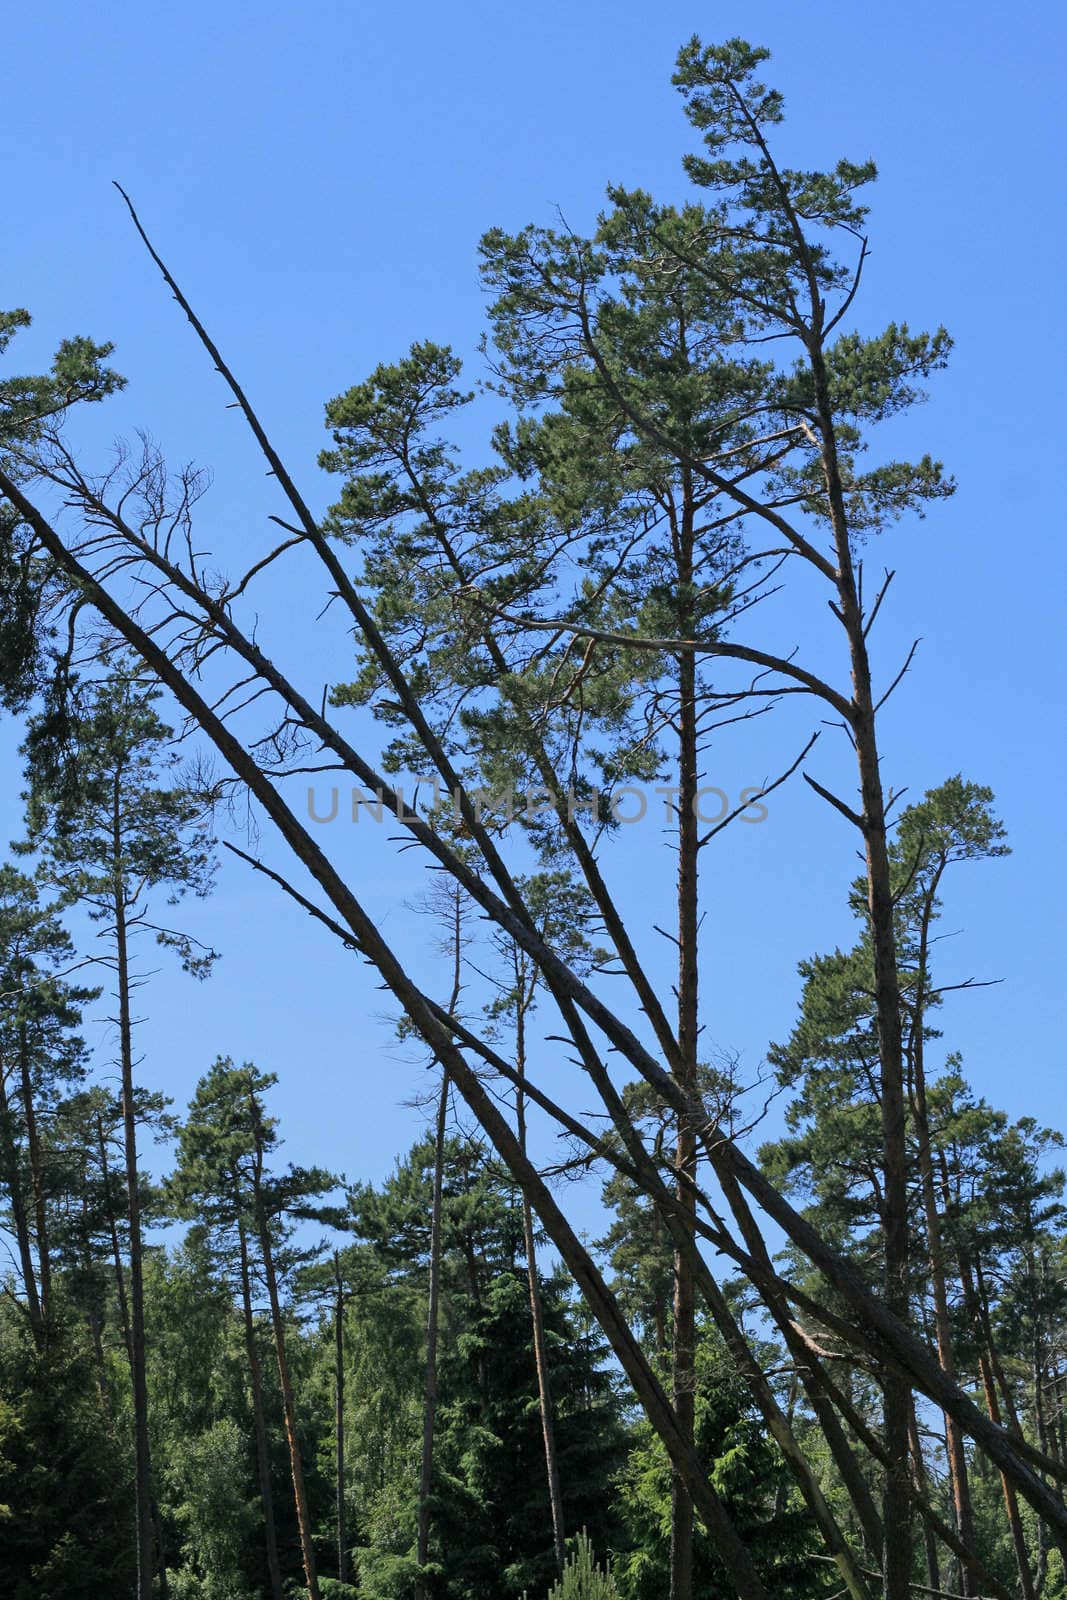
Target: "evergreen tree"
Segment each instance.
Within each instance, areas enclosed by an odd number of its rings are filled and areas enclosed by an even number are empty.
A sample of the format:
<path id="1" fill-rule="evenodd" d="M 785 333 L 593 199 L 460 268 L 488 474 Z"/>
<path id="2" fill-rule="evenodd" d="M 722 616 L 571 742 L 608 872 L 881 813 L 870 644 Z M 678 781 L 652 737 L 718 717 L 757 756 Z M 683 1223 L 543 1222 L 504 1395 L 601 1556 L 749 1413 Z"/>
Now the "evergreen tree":
<path id="1" fill-rule="evenodd" d="M 309 1600 L 320 1600 L 313 1526 L 305 1478 L 305 1461 L 282 1298 L 282 1270 L 298 1263 L 285 1257 L 293 1219 L 321 1216 L 321 1197 L 337 1186 L 337 1179 L 322 1169 L 290 1166 L 283 1174 L 271 1173 L 267 1160 L 278 1144 L 277 1122 L 266 1113 L 263 1095 L 277 1081 L 274 1075 L 261 1073 L 250 1062 L 236 1068 L 230 1059 L 219 1059 L 200 1083 L 179 1136 L 179 1162 L 171 1187 L 180 1207 L 195 1215 L 204 1210 L 216 1228 L 230 1229 L 238 1236 L 241 1282 L 254 1409 L 261 1414 L 254 1333 L 250 1328 L 249 1245 L 253 1240 L 268 1300 L 304 1574 Z M 272 1585 L 277 1582 L 277 1566 L 262 1425 L 256 1421 L 260 1484 Z"/>
<path id="2" fill-rule="evenodd" d="M 0 867 L 0 1178 L 6 1194 L 21 1276 L 24 1304 L 35 1346 L 45 1349 L 52 1311 L 53 1209 L 60 1180 L 55 1142 L 49 1130 L 62 1100 L 85 1076 L 85 1051 L 76 1030 L 81 1022 L 81 1008 L 99 992 L 69 984 L 62 975 L 62 968 L 77 965 L 72 942 L 53 906 L 41 902 L 35 882 L 10 866 Z"/>
<path id="3" fill-rule="evenodd" d="M 108 938 L 110 953 L 96 959 L 113 976 L 121 1081 L 129 1250 L 129 1349 L 134 1402 L 138 1600 L 151 1600 L 154 1567 L 153 1496 L 149 1441 L 143 1290 L 143 1245 L 137 1145 L 132 999 L 138 985 L 133 951 L 139 934 L 152 933 L 157 944 L 174 949 L 186 971 L 203 978 L 216 956 L 186 933 L 156 921 L 153 902 L 165 894 L 171 904 L 186 893 L 207 894 L 212 878 L 211 841 L 203 822 L 204 798 L 177 774 L 172 732 L 155 711 L 158 692 L 139 680 L 135 667 L 119 661 L 109 676 L 68 690 L 31 722 L 26 746 L 29 780 L 27 821 L 30 847 L 39 852 L 41 875 L 57 889 L 65 905 L 80 905 Z"/>
<path id="4" fill-rule="evenodd" d="M 524 1244 L 521 1202 L 476 1143 L 451 1138 L 446 1144 L 442 1211 L 441 1340 L 430 1569 L 450 1600 L 478 1600 L 547 1587 L 555 1568 L 552 1508 L 547 1484 L 527 1272 L 520 1265 Z M 623 1440 L 618 1403 L 595 1340 L 578 1332 L 563 1280 L 541 1276 L 539 1286 L 554 1406 L 558 1463 L 564 1503 L 606 1544 L 612 1535 L 609 1479 L 622 1460 Z M 381 1190 L 358 1185 L 351 1193 L 352 1226 L 410 1304 L 413 1324 L 429 1290 L 430 1218 L 434 1163 L 432 1139 L 414 1147 Z M 405 1582 L 404 1543 L 394 1535 L 391 1549 L 383 1542 L 360 1554 L 360 1567 L 372 1589 Z M 409 1505 L 416 1486 L 412 1475 L 405 1490 Z"/>

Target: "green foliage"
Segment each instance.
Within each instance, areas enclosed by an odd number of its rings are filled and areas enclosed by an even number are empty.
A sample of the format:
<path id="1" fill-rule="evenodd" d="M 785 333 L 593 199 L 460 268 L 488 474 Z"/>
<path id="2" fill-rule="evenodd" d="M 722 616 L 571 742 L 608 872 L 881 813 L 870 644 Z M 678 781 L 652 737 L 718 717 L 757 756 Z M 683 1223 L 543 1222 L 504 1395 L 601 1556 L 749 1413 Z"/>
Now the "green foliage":
<path id="1" fill-rule="evenodd" d="M 798 1020 L 788 1041 L 767 1052 L 781 1084 L 795 1091 L 786 1111 L 787 1135 L 760 1151 L 766 1170 L 816 1205 L 821 1226 L 838 1245 L 870 1260 L 879 1253 L 880 1197 L 879 1180 L 883 1134 L 877 1096 L 878 1046 L 871 943 L 865 926 L 855 947 L 809 958 L 798 965 L 803 984 Z M 942 992 L 932 973 L 933 928 L 939 918 L 947 871 L 960 863 L 1001 857 L 1008 853 L 1003 827 L 992 812 L 993 792 L 955 775 L 903 811 L 889 849 L 895 893 L 898 960 L 909 1059 L 938 1036 L 930 1014 L 940 1005 Z M 866 882 L 858 879 L 851 890 L 851 906 L 862 925 L 867 923 Z M 950 1093 L 954 1075 L 950 1069 L 944 1088 Z"/>
<path id="2" fill-rule="evenodd" d="M 132 1498 L 128 1489 L 131 1451 L 128 1441 L 102 1424 L 99 1396 L 87 1352 L 78 1343 L 74 1322 L 63 1322 L 48 1353 L 35 1352 L 19 1313 L 6 1299 L 0 1307 L 0 1592 L 14 1600 L 97 1600 L 100 1595 L 123 1590 L 133 1582 Z"/>
<path id="3" fill-rule="evenodd" d="M 170 1441 L 168 1473 L 174 1518 L 181 1530 L 185 1564 L 176 1581 L 176 1592 L 189 1600 L 252 1600 L 243 1569 L 255 1522 L 254 1488 L 248 1470 L 246 1435 L 232 1418 L 221 1418 L 197 1436 Z"/>
<path id="4" fill-rule="evenodd" d="M 173 731 L 155 711 L 160 692 L 144 681 L 132 663 L 120 660 L 105 677 L 85 684 L 66 684 L 30 722 L 25 747 L 30 785 L 26 798 L 29 847 L 41 852 L 41 871 L 67 903 L 81 902 L 94 921 L 114 922 L 118 897 L 127 927 L 152 932 L 158 944 L 176 951 L 184 969 L 199 979 L 208 974 L 217 954 L 182 931 L 148 918 L 142 906 L 146 890 L 164 891 L 171 906 L 187 894 L 203 897 L 211 891 L 214 873 L 213 840 L 207 825 L 205 798 L 179 769 L 181 757 L 173 748 Z"/>
<path id="5" fill-rule="evenodd" d="M 37 546 L 32 533 L 9 505 L 0 505 L 0 705 L 9 710 L 24 710 L 36 690 L 46 686 L 54 670 L 54 629 L 50 612 L 66 588 Z M 105 364 L 114 347 L 78 337 L 62 341 L 49 374 L 36 376 L 0 375 L 0 463 L 18 482 L 31 474 L 35 453 L 75 406 L 102 400 L 122 388 L 125 381 Z M 0 313 L 0 356 L 4 355 L 15 333 L 30 326 L 30 315 L 23 309 Z"/>
<path id="6" fill-rule="evenodd" d="M 420 1569 L 414 1555 L 393 1553 L 372 1548 L 359 1551 L 358 1563 L 360 1580 L 358 1593 L 366 1600 L 409 1600 L 421 1575 L 429 1582 L 434 1583 L 440 1579 L 440 1567 L 431 1562 L 426 1568 Z"/>
<path id="7" fill-rule="evenodd" d="M 548 1600 L 618 1600 L 618 1593 L 610 1563 L 603 1567 L 597 1563 L 592 1542 L 584 1529 L 575 1539 L 573 1549 L 565 1561 L 563 1573 L 549 1592 Z"/>
<path id="8" fill-rule="evenodd" d="M 832 1575 L 819 1560 L 820 1540 L 804 1508 L 794 1498 L 786 1468 L 731 1358 L 716 1333 L 704 1326 L 698 1340 L 696 1356 L 696 1445 L 714 1486 L 776 1600 L 812 1600 L 833 1593 Z M 669 1588 L 670 1494 L 671 1472 L 664 1450 L 646 1424 L 639 1424 L 617 1488 L 625 1528 L 625 1547 L 615 1561 L 614 1574 L 621 1600 L 658 1600 Z M 708 1600 L 727 1600 L 736 1590 L 716 1558 L 714 1541 L 700 1528 L 695 1542 L 695 1591 Z"/>
<path id="9" fill-rule="evenodd" d="M 548 1587 L 553 1571 L 552 1534 L 525 1268 L 521 1266 L 522 1218 L 518 1196 L 475 1140 L 446 1141 L 443 1191 L 439 1403 L 431 1520 L 435 1592 L 452 1600 L 495 1600 Z M 347 1384 L 351 1419 L 368 1442 L 367 1460 L 356 1468 L 357 1526 L 370 1547 L 359 1550 L 360 1581 L 371 1594 L 400 1597 L 411 1574 L 405 1563 L 414 1541 L 433 1160 L 433 1141 L 419 1142 L 380 1190 L 358 1185 L 351 1191 L 352 1228 L 362 1243 L 347 1259 L 346 1273 L 355 1286 L 345 1323 L 351 1362 Z M 620 1408 L 599 1344 L 577 1322 L 565 1281 L 542 1275 L 541 1287 L 556 1424 L 556 1440 L 568 1517 L 608 1544 L 616 1530 L 611 1508 L 611 1481 L 626 1448 Z"/>

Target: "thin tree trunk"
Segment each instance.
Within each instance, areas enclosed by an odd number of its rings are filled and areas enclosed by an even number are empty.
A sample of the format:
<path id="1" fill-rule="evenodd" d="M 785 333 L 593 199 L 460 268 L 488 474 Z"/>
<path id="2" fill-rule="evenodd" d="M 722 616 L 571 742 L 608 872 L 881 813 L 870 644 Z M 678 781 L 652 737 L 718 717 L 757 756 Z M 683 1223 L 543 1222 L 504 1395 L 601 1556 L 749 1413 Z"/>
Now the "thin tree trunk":
<path id="1" fill-rule="evenodd" d="M 927 1237 L 938 1359 L 947 1377 L 955 1383 L 956 1375 L 940 1220 L 937 1203 L 934 1164 L 926 1094 L 924 1040 L 929 929 L 941 872 L 934 875 L 923 909 L 919 941 L 917 987 L 911 1030 L 912 1103 L 917 1141 L 923 1206 Z M 976 1540 L 962 1428 L 948 1412 L 943 1412 L 949 1480 L 956 1525 L 962 1540 L 972 1549 Z M 964 1567 L 960 1576 L 963 1597 L 975 1594 L 970 1573 Z"/>
<path id="2" fill-rule="evenodd" d="M 159 1584 L 159 1600 L 169 1600 L 169 1586 L 166 1567 L 166 1550 L 164 1542 L 162 1517 L 158 1500 L 153 1493 L 151 1500 L 151 1508 L 154 1534 L 156 1543 L 157 1573 Z"/>
<path id="3" fill-rule="evenodd" d="M 315 1559 L 299 1438 L 295 1402 L 286 1349 L 284 1325 L 270 1233 L 270 1227 L 262 1192 L 262 1127 L 260 1107 L 254 1093 L 250 1088 L 249 1099 L 255 1145 L 255 1158 L 253 1166 L 253 1193 L 260 1250 L 268 1294 L 283 1406 L 298 1527 L 306 1585 L 309 1600 L 321 1600 Z"/>
<path id="4" fill-rule="evenodd" d="M 775 1319 L 795 1360 L 799 1363 L 806 1394 L 857 1517 L 864 1544 L 873 1559 L 880 1559 L 883 1540 L 881 1520 L 873 1495 L 836 1413 L 831 1396 L 823 1382 L 823 1367 L 798 1335 L 795 1326 L 789 1321 L 787 1309 L 783 1307 L 781 1321 L 776 1311 Z"/>
<path id="5" fill-rule="evenodd" d="M 264 1523 L 265 1548 L 269 1579 L 273 1600 L 284 1600 L 281 1571 L 279 1563 L 268 1445 L 265 1421 L 261 1370 L 256 1339 L 252 1305 L 251 1280 L 246 1232 L 244 1222 L 238 1209 L 237 1223 L 240 1258 L 240 1275 L 243 1322 L 251 1391 L 258 1480 Z"/>
<path id="6" fill-rule="evenodd" d="M 443 1172 L 449 1089 L 448 1073 L 443 1068 L 435 1127 L 427 1322 L 427 1330 L 422 1447 L 420 1469 L 416 1555 L 420 1573 L 417 1592 L 422 1600 L 429 1592 L 421 1572 L 428 1560 L 429 1548 L 434 1439 L 438 1393 L 437 1352 L 438 1348 L 443 1192 Z"/>
<path id="7" fill-rule="evenodd" d="M 782 1415 L 771 1390 L 727 1304 L 693 1242 L 691 1246 L 697 1278 L 707 1304 L 742 1373 L 748 1375 L 753 1392 L 823 1536 L 827 1550 L 837 1562 L 848 1591 L 856 1598 L 867 1594 L 867 1586 L 851 1550 L 833 1516 L 805 1456 Z M 789 1317 L 787 1309 L 777 1294 L 765 1291 L 764 1302 L 792 1354 L 819 1421 L 832 1424 L 823 1430 L 870 1547 L 880 1551 L 883 1531 L 872 1498 L 843 1433 L 814 1378 L 814 1362 Z M 750 1251 L 759 1262 L 771 1266 L 763 1238 L 734 1178 L 726 1176 L 723 1187 L 725 1195 Z"/>
<path id="8" fill-rule="evenodd" d="M 143 1267 L 134 1092 L 130 980 L 125 893 L 121 857 L 121 776 L 116 772 L 113 788 L 113 817 L 114 867 L 113 904 L 116 951 L 122 1108 L 129 1240 L 129 1347 L 133 1396 L 135 1443 L 135 1491 L 138 1600 L 151 1600 L 154 1563 L 154 1550 L 144 1314 Z"/>
<path id="9" fill-rule="evenodd" d="M 820 438 L 820 448 L 836 556 L 837 614 L 848 640 L 853 694 L 850 730 L 856 754 L 861 799 L 860 827 L 864 842 L 879 1056 L 883 1159 L 884 1300 L 888 1311 L 905 1325 L 909 1320 L 907 1156 L 900 989 L 897 963 L 895 907 L 888 852 L 885 804 L 881 776 L 866 628 L 855 572 L 846 500 L 839 460 L 832 402 L 823 346 L 823 308 L 809 260 L 813 325 L 808 344 Z M 909 1421 L 912 1403 L 910 1383 L 898 1368 L 886 1366 L 882 1375 L 884 1434 L 889 1463 L 885 1478 L 883 1572 L 886 1600 L 909 1600 L 912 1562 L 912 1510 L 909 1476 Z"/>
<path id="10" fill-rule="evenodd" d="M 1016 1563 L 1022 1600 L 1036 1600 L 1036 1593 L 1017 1496 L 1013 1487 L 1002 1472 L 1000 1478 Z M 987 1351 L 981 1350 L 979 1356 L 979 1368 L 990 1416 L 993 1421 L 999 1423 L 1001 1418 L 991 1366 Z"/>
<path id="11" fill-rule="evenodd" d="M 335 1250 L 333 1259 L 336 1291 L 334 1315 L 335 1377 L 335 1506 L 338 1580 L 347 1584 L 349 1559 L 346 1526 L 345 1480 L 345 1406 L 344 1337 L 344 1294 L 339 1255 Z"/>
<path id="12" fill-rule="evenodd" d="M 445 1145 L 450 1084 L 447 1068 L 442 1063 L 442 1077 L 435 1123 L 431 1221 L 423 1423 L 416 1538 L 416 1559 L 420 1570 L 416 1582 L 416 1600 L 428 1600 L 428 1584 L 422 1572 L 429 1558 L 434 1445 L 438 1392 L 438 1352 L 443 1212 L 443 1188 Z M 463 904 L 459 887 L 454 885 L 450 910 L 450 928 L 452 963 L 452 987 L 447 1009 L 450 1016 L 456 1012 L 462 990 Z M 479 1302 L 477 1275 L 471 1248 L 467 1255 L 472 1294 L 476 1307 Z M 485 1384 L 482 1380 L 480 1387 L 484 1409 Z"/>
<path id="13" fill-rule="evenodd" d="M 678 1063 L 674 1075 L 688 1099 L 697 1095 L 699 1014 L 698 991 L 698 953 L 699 919 L 698 878 L 699 826 L 697 817 L 698 747 L 695 656 L 685 651 L 678 661 L 678 733 L 679 741 L 677 910 L 678 970 Z M 681 1432 L 691 1446 L 695 1437 L 695 1370 L 696 1308 L 692 1272 L 685 1252 L 676 1248 L 674 1261 L 673 1402 Z M 693 1600 L 694 1509 L 691 1492 L 682 1475 L 672 1473 L 670 1561 L 670 1600 Z M 680 604 L 680 637 L 690 638 L 693 624 L 688 598 L 692 583 L 693 537 L 692 489 L 686 472 L 677 579 Z M 695 1132 L 686 1118 L 678 1118 L 675 1149 L 676 1197 L 687 1213 L 696 1214 L 691 1182 L 695 1177 L 697 1146 Z"/>
<path id="14" fill-rule="evenodd" d="M 128 1359 L 132 1365 L 130 1312 L 120 1243 L 115 1215 L 109 1203 L 110 1181 L 110 1171 L 107 1156 L 106 1140 L 101 1117 L 97 1115 L 96 1122 L 98 1146 L 112 1253 L 112 1261 L 123 1339 Z"/>
<path id="15" fill-rule="evenodd" d="M 565 1560 L 565 1528 L 562 1495 L 555 1438 L 555 1421 L 548 1364 L 543 1313 L 536 1259 L 536 1244 L 532 1209 L 525 1191 L 521 1200 L 535 1366 L 538 1385 L 539 1404 L 553 1534 L 553 1543 L 557 1573 L 562 1576 Z M 526 1155 L 526 1118 L 523 1082 L 525 1074 L 525 1014 L 523 992 L 520 988 L 517 1004 L 516 1024 L 516 1066 L 519 1078 L 516 1094 L 516 1119 L 520 1149 Z"/>
<path id="16" fill-rule="evenodd" d="M 360 920 L 360 937 L 366 939 L 387 968 L 399 995 L 446 1064 L 450 1077 L 533 1205 L 615 1353 L 653 1429 L 663 1441 L 673 1466 L 684 1472 L 695 1502 L 740 1600 L 770 1600 L 746 1549 L 693 1447 L 682 1437 L 675 1412 L 597 1267 L 560 1210 L 547 1186 L 521 1150 L 507 1120 L 421 995 L 401 976 L 369 922 Z"/>
<path id="17" fill-rule="evenodd" d="M 857 715 L 853 726 L 860 772 L 868 882 L 868 901 L 874 962 L 883 1138 L 884 1303 L 889 1311 L 904 1325 L 909 1321 L 907 1171 L 899 984 L 897 974 L 893 900 L 886 840 L 886 826 L 867 659 L 858 604 L 849 614 Z M 909 1600 L 912 1574 L 912 1506 L 908 1490 L 909 1430 L 912 1396 L 909 1382 L 896 1367 L 886 1366 L 882 1375 L 884 1435 L 889 1457 L 883 1505 L 885 1600 Z"/>

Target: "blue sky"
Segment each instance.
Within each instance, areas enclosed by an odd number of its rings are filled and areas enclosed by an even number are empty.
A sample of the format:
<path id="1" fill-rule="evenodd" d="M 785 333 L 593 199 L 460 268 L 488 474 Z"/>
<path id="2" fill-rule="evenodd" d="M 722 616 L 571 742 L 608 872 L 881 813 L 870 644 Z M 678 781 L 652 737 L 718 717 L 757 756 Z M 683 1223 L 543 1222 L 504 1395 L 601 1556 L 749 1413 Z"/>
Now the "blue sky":
<path id="1" fill-rule="evenodd" d="M 769 76 L 787 93 L 786 151 L 808 164 L 873 155 L 880 167 L 862 323 L 947 324 L 957 340 L 952 366 L 898 436 L 944 459 L 961 483 L 955 501 L 893 534 L 870 562 L 897 568 L 878 664 L 890 676 L 915 635 L 924 643 L 883 725 L 887 777 L 914 797 L 955 770 L 993 786 L 1014 847 L 1010 860 L 960 870 L 945 917 L 947 974 L 1005 980 L 946 1007 L 946 1027 L 978 1089 L 1011 1111 L 1067 1126 L 1062 1054 L 1063 760 L 1063 190 L 1056 106 L 1062 99 L 1064 30 L 1059 7 L 905 3 L 865 11 L 853 3 L 639 4 L 636 0 L 528 7 L 304 3 L 28 7 L 5 24 L 5 229 L 2 301 L 34 312 L 16 364 L 30 368 L 71 331 L 113 339 L 130 388 L 84 430 L 87 449 L 143 426 L 177 459 L 198 459 L 215 475 L 201 527 L 223 544 L 262 540 L 271 492 L 215 378 L 135 239 L 110 181 L 122 181 L 175 272 L 221 342 L 314 504 L 326 504 L 332 487 L 316 470 L 323 401 L 421 337 L 454 344 L 478 374 L 483 301 L 474 264 L 482 229 L 550 219 L 558 206 L 577 229 L 590 224 L 609 180 L 682 195 L 679 159 L 693 142 L 669 80 L 676 47 L 695 30 L 710 39 L 740 32 L 774 51 Z M 376 1178 L 422 1124 L 405 1103 L 426 1076 L 393 1048 L 370 977 L 243 869 L 226 866 L 216 899 L 194 913 L 225 957 L 203 989 L 163 968 L 144 997 L 143 1078 L 183 1102 L 216 1052 L 251 1057 L 282 1077 L 276 1100 L 291 1157 Z M 704 868 L 713 898 L 705 975 L 708 1035 L 755 1073 L 767 1041 L 785 1035 L 797 994 L 796 960 L 852 937 L 843 894 L 855 868 L 853 839 L 816 798 L 797 783 L 773 803 L 765 825 L 730 832 Z M 344 843 L 369 902 L 398 927 L 420 877 L 377 830 Z M 770 733 L 713 753 L 711 780 L 730 790 L 761 779 L 804 740 L 807 725 L 790 712 Z M 666 883 L 670 859 L 654 827 L 626 829 L 608 859 L 636 916 Z M 313 649 L 312 596 L 294 594 L 288 645 Z M 17 825 L 17 764 L 12 762 L 3 819 L 9 835 Z M 822 776 L 844 772 L 842 751 L 820 751 Z"/>

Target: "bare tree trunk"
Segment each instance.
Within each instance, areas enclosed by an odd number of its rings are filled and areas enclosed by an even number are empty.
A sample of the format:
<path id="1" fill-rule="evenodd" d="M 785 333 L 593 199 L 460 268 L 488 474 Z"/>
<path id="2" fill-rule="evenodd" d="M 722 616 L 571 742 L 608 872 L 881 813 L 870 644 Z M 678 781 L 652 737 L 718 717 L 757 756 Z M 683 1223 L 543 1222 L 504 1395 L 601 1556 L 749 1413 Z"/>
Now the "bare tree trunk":
<path id="1" fill-rule="evenodd" d="M 338 1580 L 344 1584 L 348 1581 L 348 1551 L 346 1525 L 345 1485 L 344 1344 L 344 1294 L 339 1255 L 335 1250 L 333 1259 L 335 1280 L 334 1333 L 335 1357 L 335 1509 Z"/>
<path id="2" fill-rule="evenodd" d="M 127 1352 L 127 1359 L 132 1361 L 130 1350 L 131 1344 L 131 1328 L 128 1298 L 120 1242 L 114 1213 L 108 1204 L 108 1224 L 112 1255 L 112 1262 L 124 1344 Z M 110 1172 L 107 1154 L 107 1148 L 102 1119 L 97 1114 L 96 1123 L 98 1147 L 105 1198 L 110 1190 Z"/>
<path id="3" fill-rule="evenodd" d="M 883 1155 L 884 1300 L 889 1312 L 906 1325 L 909 1319 L 907 1172 L 906 1128 L 900 990 L 897 963 L 895 908 L 888 853 L 886 815 L 876 731 L 876 706 L 872 688 L 866 624 L 859 596 L 823 341 L 824 310 L 807 256 L 812 294 L 812 327 L 808 341 L 822 464 L 834 542 L 838 604 L 833 608 L 847 636 L 852 680 L 850 731 L 856 753 L 861 801 L 859 817 L 837 803 L 859 826 L 864 842 L 879 1057 Z M 889 1462 L 885 1477 L 883 1571 L 886 1600 L 909 1600 L 912 1557 L 912 1510 L 908 1467 L 911 1385 L 898 1368 L 886 1366 L 882 1375 L 884 1433 Z"/>
<path id="4" fill-rule="evenodd" d="M 133 1073 L 129 958 L 126 919 L 126 904 L 121 855 L 121 777 L 117 772 L 113 784 L 113 819 L 114 867 L 113 903 L 116 962 L 124 1150 L 129 1238 L 129 1349 L 133 1396 L 135 1443 L 135 1491 L 138 1600 L 152 1600 L 154 1549 L 145 1339 L 142 1246 Z"/>
<path id="5" fill-rule="evenodd" d="M 237 1220 L 240 1259 L 240 1275 L 243 1321 L 247 1359 L 249 1368 L 258 1479 L 263 1518 L 267 1566 L 273 1600 L 284 1600 L 278 1553 L 268 1446 L 263 1403 L 262 1376 L 255 1334 L 251 1290 L 251 1279 L 246 1231 L 239 1209 Z"/>
<path id="6" fill-rule="evenodd" d="M 955 1383 L 956 1376 L 940 1219 L 937 1203 L 934 1164 L 926 1094 L 924 1040 L 929 933 L 941 871 L 934 875 L 925 900 L 920 928 L 917 985 L 911 1029 L 912 1104 L 917 1142 L 923 1206 L 926 1228 L 938 1358 L 946 1376 Z M 957 1528 L 964 1543 L 973 1548 L 976 1539 L 962 1428 L 948 1412 L 943 1413 L 951 1496 Z M 975 1594 L 971 1574 L 963 1567 L 960 1576 L 962 1593 L 965 1598 Z"/>
<path id="7" fill-rule="evenodd" d="M 435 1128 L 427 1321 L 427 1333 L 422 1448 L 420 1470 L 416 1555 L 419 1568 L 423 1569 L 428 1561 L 434 1440 L 438 1391 L 437 1355 L 439 1326 L 444 1151 L 448 1109 L 449 1081 L 447 1072 L 443 1068 Z M 420 1575 L 418 1592 L 421 1598 L 429 1593 L 424 1580 Z"/>
<path id="8" fill-rule="evenodd" d="M 295 1505 L 308 1600 L 321 1600 L 315 1559 L 299 1438 L 295 1401 L 286 1349 L 284 1325 L 268 1219 L 262 1191 L 263 1134 L 260 1105 L 250 1087 L 249 1102 L 255 1146 L 255 1156 L 252 1171 L 254 1205 L 260 1250 L 268 1295 L 288 1446 Z"/>
<path id="9" fill-rule="evenodd" d="M 699 932 L 697 788 L 699 783 L 695 656 L 685 651 L 678 661 L 678 735 L 679 739 L 677 911 L 678 971 L 678 1063 L 674 1073 L 681 1089 L 690 1099 L 697 1093 L 699 1009 L 698 994 L 698 944 Z M 681 1432 L 690 1445 L 695 1441 L 695 1373 L 696 1311 L 692 1272 L 685 1252 L 676 1248 L 673 1331 L 673 1403 Z M 681 1474 L 672 1474 L 670 1562 L 670 1600 L 693 1600 L 694 1507 L 691 1493 Z M 692 582 L 693 532 L 692 492 L 687 472 L 679 552 L 680 637 L 689 637 L 693 625 L 687 598 Z M 685 1118 L 678 1118 L 675 1149 L 676 1197 L 685 1210 L 695 1216 L 695 1203 L 691 1183 L 695 1176 L 697 1148 L 695 1131 Z"/>
<path id="10" fill-rule="evenodd" d="M 438 1394 L 438 1342 L 439 1334 L 445 1144 L 450 1085 L 447 1067 L 442 1062 L 442 1076 L 435 1123 L 424 1396 L 423 1429 L 417 1521 L 416 1558 L 420 1572 L 416 1582 L 416 1600 L 427 1600 L 428 1586 L 422 1571 L 429 1558 L 434 1445 Z M 459 886 L 453 886 L 448 911 L 449 938 L 452 961 L 452 987 L 447 1009 L 450 1016 L 455 1014 L 462 990 L 463 932 L 463 904 Z M 468 1247 L 468 1266 L 474 1303 L 479 1304 L 477 1276 L 472 1250 Z M 479 1385 L 484 1409 L 485 1381 Z"/>
<path id="11" fill-rule="evenodd" d="M 1010 1529 L 1022 1600 L 1036 1600 L 1036 1594 L 1017 1496 L 1013 1487 L 1002 1472 L 1001 1481 L 1005 1507 Z M 990 1417 L 997 1423 L 1002 1421 L 988 1353 L 983 1349 L 979 1355 L 979 1367 Z"/>
<path id="12" fill-rule="evenodd" d="M 555 1421 L 548 1364 L 543 1314 L 536 1258 L 536 1244 L 532 1209 L 527 1195 L 522 1192 L 522 1211 L 534 1357 L 538 1386 L 539 1404 L 553 1534 L 553 1543 L 557 1572 L 562 1576 L 565 1560 L 565 1528 L 562 1495 L 555 1439 Z M 522 994 L 519 995 L 516 1020 L 516 1066 L 519 1078 L 516 1094 L 516 1120 L 520 1148 L 526 1154 L 526 1120 L 524 1087 L 525 1065 L 525 1017 Z"/>
<path id="13" fill-rule="evenodd" d="M 886 827 L 868 666 L 859 605 L 849 614 L 857 711 L 853 727 L 860 770 L 867 866 L 870 925 L 874 959 L 883 1136 L 883 1223 L 885 1260 L 884 1299 L 887 1309 L 904 1325 L 909 1321 L 907 1174 L 900 1003 L 896 959 L 893 898 L 886 841 Z M 909 1423 L 912 1401 L 910 1383 L 895 1367 L 887 1366 L 882 1375 L 884 1434 L 889 1457 L 883 1507 L 885 1600 L 909 1600 L 912 1571 L 912 1508 L 908 1489 Z"/>

